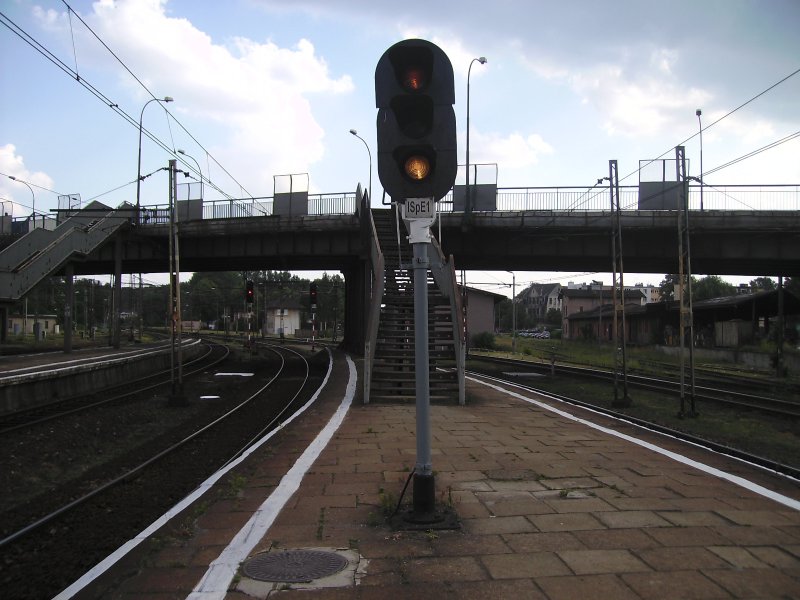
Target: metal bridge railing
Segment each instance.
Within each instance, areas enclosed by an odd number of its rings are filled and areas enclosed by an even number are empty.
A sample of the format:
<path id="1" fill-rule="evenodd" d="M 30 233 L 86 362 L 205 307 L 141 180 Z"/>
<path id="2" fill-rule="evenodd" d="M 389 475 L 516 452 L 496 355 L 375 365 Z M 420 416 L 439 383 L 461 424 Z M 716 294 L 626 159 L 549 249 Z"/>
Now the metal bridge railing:
<path id="1" fill-rule="evenodd" d="M 610 211 L 610 194 L 607 186 L 596 186 L 591 188 L 577 187 L 531 187 L 497 188 L 497 211 L 549 211 L 566 212 L 589 211 Z M 800 211 L 800 184 L 789 185 L 705 185 L 702 192 L 702 210 L 748 211 Z M 620 207 L 624 210 L 637 210 L 639 203 L 639 186 L 619 186 Z M 689 185 L 688 205 L 690 210 L 701 210 L 701 185 Z M 439 211 L 452 212 L 452 194 L 449 194 L 438 203 Z"/>
<path id="2" fill-rule="evenodd" d="M 557 212 L 610 211 L 610 194 L 607 186 L 599 185 L 592 187 L 518 187 L 497 189 L 496 210 L 501 212 L 520 211 L 553 211 Z M 704 211 L 800 211 L 800 184 L 784 185 L 705 185 L 702 191 L 702 207 Z M 203 219 L 223 219 L 268 216 L 273 215 L 274 202 L 272 197 L 207 201 L 203 205 Z M 350 215 L 356 212 L 356 193 L 309 194 L 306 215 Z M 619 195 L 620 205 L 623 210 L 634 211 L 639 207 L 639 186 L 620 186 Z M 144 224 L 158 224 L 168 222 L 168 206 L 148 206 L 142 209 L 142 220 Z M 701 209 L 701 185 L 689 185 L 688 205 L 690 210 L 697 211 Z M 439 212 L 453 212 L 453 199 L 451 192 L 437 203 Z"/>
<path id="3" fill-rule="evenodd" d="M 496 210 L 501 212 L 520 211 L 552 211 L 559 212 L 610 211 L 610 195 L 607 185 L 598 185 L 590 188 L 572 186 L 554 187 L 523 187 L 497 188 Z M 800 211 L 800 184 L 756 185 L 706 185 L 702 189 L 702 211 Z M 274 201 L 272 197 L 204 201 L 202 208 L 202 219 L 230 219 L 273 215 Z M 306 215 L 351 215 L 356 213 L 356 193 L 325 193 L 308 195 Z M 144 225 L 169 223 L 168 205 L 154 205 L 141 208 L 141 221 Z M 639 186 L 620 186 L 619 197 L 622 210 L 633 211 L 638 210 Z M 691 211 L 701 210 L 701 185 L 689 185 L 688 205 Z M 31 223 L 25 224 L 25 219 L 13 218 L 12 231 L 3 233 L 22 233 L 33 228 Z M 436 204 L 440 212 L 453 212 L 452 191 Z M 37 215 L 37 227 L 53 228 L 55 220 Z"/>
<path id="4" fill-rule="evenodd" d="M 273 216 L 274 202 L 273 197 L 204 201 L 202 209 L 202 219 L 227 219 L 268 216 Z M 347 215 L 356 213 L 356 193 L 325 193 L 323 194 L 308 194 L 307 215 Z M 156 205 L 142 208 L 142 224 L 163 224 L 169 222 L 169 205 Z"/>

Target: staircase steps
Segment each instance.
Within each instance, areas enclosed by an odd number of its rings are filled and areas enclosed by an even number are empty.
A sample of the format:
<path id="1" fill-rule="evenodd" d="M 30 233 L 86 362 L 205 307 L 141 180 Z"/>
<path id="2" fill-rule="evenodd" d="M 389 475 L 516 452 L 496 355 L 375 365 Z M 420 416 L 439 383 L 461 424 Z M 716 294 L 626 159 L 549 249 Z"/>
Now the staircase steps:
<path id="1" fill-rule="evenodd" d="M 385 260 L 385 284 L 373 363 L 369 402 L 415 403 L 416 399 L 416 386 L 414 298 L 413 273 L 409 270 L 413 253 L 402 220 L 400 224 L 400 245 L 398 241 L 396 213 L 392 210 L 376 209 L 372 211 L 375 228 Z M 458 403 L 458 381 L 455 369 L 455 348 L 450 300 L 440 292 L 429 272 L 428 277 L 428 332 L 430 399 L 432 403 Z"/>

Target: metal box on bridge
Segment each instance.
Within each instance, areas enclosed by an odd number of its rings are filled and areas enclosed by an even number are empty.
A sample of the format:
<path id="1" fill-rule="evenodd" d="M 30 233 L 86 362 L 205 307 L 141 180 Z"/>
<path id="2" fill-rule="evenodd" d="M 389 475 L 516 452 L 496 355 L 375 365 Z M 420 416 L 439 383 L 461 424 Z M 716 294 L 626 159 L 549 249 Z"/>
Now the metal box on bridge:
<path id="1" fill-rule="evenodd" d="M 497 210 L 497 188 L 496 184 L 479 184 L 475 185 L 470 185 L 470 192 L 473 201 L 472 208 L 473 211 L 493 211 Z M 454 185 L 453 192 L 453 212 L 464 212 L 466 207 L 465 201 L 466 197 L 466 185 Z"/>
<path id="2" fill-rule="evenodd" d="M 308 215 L 308 173 L 296 174 L 278 175 L 274 176 L 273 208 L 272 215 L 289 216 Z"/>
<path id="3" fill-rule="evenodd" d="M 497 211 L 497 189 L 498 167 L 495 163 L 469 164 L 470 172 L 470 195 L 472 199 L 471 211 Z M 465 212 L 466 206 L 466 183 L 454 185 L 452 192 L 453 212 Z M 456 182 L 466 182 L 465 165 L 459 165 Z"/>
<path id="4" fill-rule="evenodd" d="M 676 163 L 675 159 L 640 161 L 638 210 L 678 210 L 681 196 L 681 185 L 683 189 L 684 203 L 688 197 L 688 180 L 681 183 L 677 181 Z"/>
<path id="5" fill-rule="evenodd" d="M 181 222 L 192 220 L 201 220 L 203 217 L 203 190 L 202 183 L 198 182 L 182 183 L 177 186 L 177 211 L 178 215 L 177 220 Z"/>

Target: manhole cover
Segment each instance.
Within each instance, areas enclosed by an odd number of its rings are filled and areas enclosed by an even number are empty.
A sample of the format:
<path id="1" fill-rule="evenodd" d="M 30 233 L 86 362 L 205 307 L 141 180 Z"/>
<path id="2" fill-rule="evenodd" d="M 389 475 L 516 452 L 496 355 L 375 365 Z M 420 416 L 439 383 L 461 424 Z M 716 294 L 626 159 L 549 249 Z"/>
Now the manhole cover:
<path id="1" fill-rule="evenodd" d="M 345 568 L 348 563 L 347 559 L 333 552 L 318 550 L 289 550 L 285 551 L 260 554 L 246 561 L 243 565 L 243 572 L 249 578 L 261 581 L 301 583 L 335 574 Z"/>

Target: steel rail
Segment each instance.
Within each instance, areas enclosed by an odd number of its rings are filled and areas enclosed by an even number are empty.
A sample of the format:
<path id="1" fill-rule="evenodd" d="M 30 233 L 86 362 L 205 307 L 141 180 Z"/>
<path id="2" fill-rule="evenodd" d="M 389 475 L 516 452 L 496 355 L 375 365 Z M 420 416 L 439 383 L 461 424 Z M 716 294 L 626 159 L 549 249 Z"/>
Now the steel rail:
<path id="1" fill-rule="evenodd" d="M 632 424 L 650 431 L 684 441 L 757 466 L 775 473 L 796 479 L 800 479 L 800 468 L 778 462 L 702 438 L 677 430 L 606 408 L 570 397 L 557 394 L 525 384 L 473 371 L 466 371 L 469 375 L 490 381 L 504 383 L 536 393 L 547 399 L 563 402 Z"/>
<path id="2" fill-rule="evenodd" d="M 703 400 L 758 410 L 780 416 L 800 417 L 800 403 L 724 389 L 700 386 L 696 386 L 696 390 L 700 392 L 696 397 Z M 499 364 L 506 364 L 541 371 L 549 372 L 554 368 L 564 373 L 609 381 L 613 380 L 613 372 L 608 370 L 559 364 L 551 365 L 520 360 L 485 356 L 472 356 L 473 359 Z M 628 384 L 643 389 L 649 389 L 674 395 L 679 393 L 679 384 L 672 380 L 628 374 Z"/>
<path id="3" fill-rule="evenodd" d="M 103 493 L 140 474 L 143 470 L 175 452 L 202 434 L 207 432 L 249 404 L 267 390 L 278 378 L 285 368 L 285 361 L 276 350 L 281 359 L 281 365 L 276 374 L 270 380 L 242 402 L 214 420 L 195 431 L 178 442 L 168 447 L 136 466 L 78 498 L 40 518 L 17 531 L 0 540 L 0 548 L 36 530 L 64 514 Z M 296 353 L 304 362 L 308 370 L 308 361 L 298 353 Z M 302 384 L 306 385 L 307 377 Z M 298 395 L 294 395 L 293 401 Z"/>

